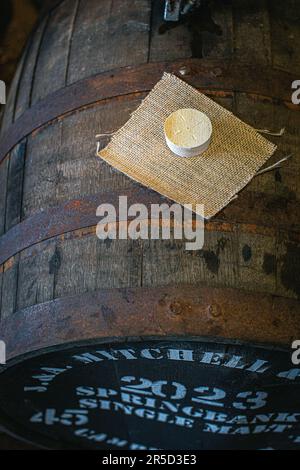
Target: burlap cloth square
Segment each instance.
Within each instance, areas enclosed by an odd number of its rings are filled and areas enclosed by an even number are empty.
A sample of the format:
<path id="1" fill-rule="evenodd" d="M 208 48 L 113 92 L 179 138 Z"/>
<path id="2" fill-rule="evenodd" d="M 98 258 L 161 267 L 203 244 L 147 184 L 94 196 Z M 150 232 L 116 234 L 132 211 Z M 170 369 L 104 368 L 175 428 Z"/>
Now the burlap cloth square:
<path id="1" fill-rule="evenodd" d="M 181 204 L 193 204 L 194 210 L 197 204 L 203 204 L 205 218 L 209 219 L 227 205 L 230 201 L 253 177 L 258 170 L 275 151 L 276 146 L 261 136 L 250 126 L 246 124 L 212 100 L 172 74 L 165 73 L 123 127 L 115 133 L 110 142 L 98 155 L 111 165 L 138 182 Z M 207 114 L 212 122 L 213 129 L 212 140 L 208 150 L 199 156 L 186 158 L 178 157 L 172 153 L 166 145 L 163 126 L 168 115 L 179 108 L 195 108 Z"/>

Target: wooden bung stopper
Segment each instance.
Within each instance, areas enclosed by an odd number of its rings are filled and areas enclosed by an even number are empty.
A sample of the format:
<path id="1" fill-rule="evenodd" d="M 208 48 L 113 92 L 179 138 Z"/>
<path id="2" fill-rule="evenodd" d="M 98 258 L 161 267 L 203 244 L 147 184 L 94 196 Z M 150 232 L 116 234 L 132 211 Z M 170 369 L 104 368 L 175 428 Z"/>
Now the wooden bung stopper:
<path id="1" fill-rule="evenodd" d="M 167 145 L 174 154 L 181 157 L 190 157 L 199 155 L 207 149 L 210 143 L 212 132 L 212 125 L 210 120 L 207 115 L 195 109 L 189 108 L 180 109 L 169 115 L 164 124 L 164 131 Z"/>

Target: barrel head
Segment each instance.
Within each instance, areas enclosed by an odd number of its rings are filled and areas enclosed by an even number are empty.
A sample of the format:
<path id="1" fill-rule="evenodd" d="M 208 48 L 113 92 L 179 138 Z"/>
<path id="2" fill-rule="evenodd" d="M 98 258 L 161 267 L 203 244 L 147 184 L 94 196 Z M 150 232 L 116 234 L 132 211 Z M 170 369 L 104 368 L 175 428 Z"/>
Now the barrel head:
<path id="1" fill-rule="evenodd" d="M 151 339 L 140 341 L 112 342 L 93 342 L 43 351 L 34 356 L 27 356 L 4 369 L 0 375 L 0 396 L 1 420 L 10 432 L 47 448 L 130 449 L 280 449 L 297 449 L 300 443 L 299 418 L 300 371 L 293 366 L 288 351 L 257 346 L 218 341 L 175 339 Z"/>

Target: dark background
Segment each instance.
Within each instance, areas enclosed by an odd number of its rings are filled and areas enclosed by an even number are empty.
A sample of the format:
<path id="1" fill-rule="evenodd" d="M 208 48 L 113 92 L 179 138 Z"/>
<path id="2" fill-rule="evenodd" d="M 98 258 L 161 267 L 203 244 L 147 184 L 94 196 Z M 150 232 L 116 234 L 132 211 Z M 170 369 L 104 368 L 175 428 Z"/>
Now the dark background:
<path id="1" fill-rule="evenodd" d="M 0 79 L 4 81 L 8 87 L 14 74 L 18 60 L 28 38 L 38 18 L 48 6 L 56 2 L 53 0 L 0 0 Z"/>

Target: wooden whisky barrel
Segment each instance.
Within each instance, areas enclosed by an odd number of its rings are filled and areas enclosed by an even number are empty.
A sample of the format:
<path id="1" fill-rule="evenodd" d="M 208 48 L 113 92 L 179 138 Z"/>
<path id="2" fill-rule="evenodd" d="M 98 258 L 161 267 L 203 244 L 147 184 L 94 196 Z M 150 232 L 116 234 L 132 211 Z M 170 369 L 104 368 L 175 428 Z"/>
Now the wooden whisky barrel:
<path id="1" fill-rule="evenodd" d="M 163 1 L 101 0 L 67 0 L 57 3 L 41 20 L 27 45 L 13 82 L 3 118 L 0 145 L 0 260 L 1 310 L 0 337 L 6 344 L 8 361 L 0 373 L 0 424 L 7 432 L 45 448 L 152 449 L 227 449 L 298 448 L 300 443 L 299 404 L 300 371 L 291 361 L 291 342 L 300 336 L 299 140 L 300 108 L 291 103 L 291 84 L 300 74 L 298 22 L 300 9 L 296 2 L 238 1 L 213 1 L 172 27 L 163 23 Z M 119 196 L 128 196 L 128 203 L 164 203 L 166 199 L 134 182 L 96 157 L 95 134 L 111 133 L 124 124 L 165 70 L 176 74 L 258 129 L 287 129 L 283 137 L 270 137 L 279 147 L 271 163 L 292 152 L 294 157 L 279 170 L 257 176 L 230 205 L 205 225 L 205 244 L 201 251 L 185 251 L 185 240 L 121 240 L 101 241 L 95 236 L 96 209 L 102 202 L 117 205 Z M 104 136 L 99 144 L 104 147 L 109 140 Z"/>

